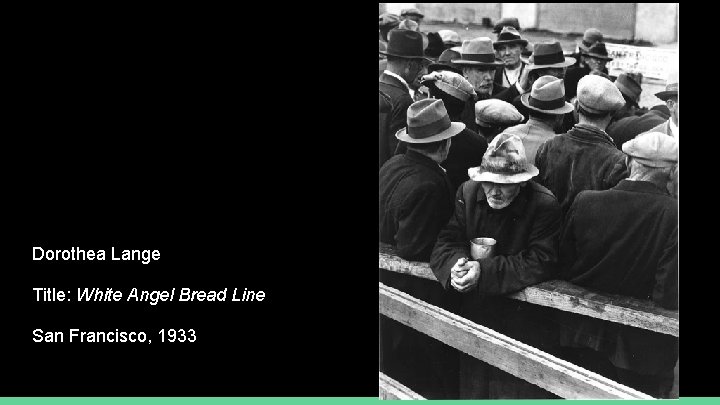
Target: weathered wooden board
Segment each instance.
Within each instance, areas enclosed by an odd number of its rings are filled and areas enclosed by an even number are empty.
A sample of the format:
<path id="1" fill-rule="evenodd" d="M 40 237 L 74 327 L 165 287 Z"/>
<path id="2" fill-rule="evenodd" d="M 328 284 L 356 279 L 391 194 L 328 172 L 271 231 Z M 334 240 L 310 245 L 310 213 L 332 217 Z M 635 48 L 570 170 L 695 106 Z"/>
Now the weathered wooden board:
<path id="1" fill-rule="evenodd" d="M 506 297 L 560 310 L 627 325 L 674 336 L 679 336 L 679 315 L 677 311 L 671 311 L 660 307 L 648 300 L 640 300 L 630 297 L 597 293 L 562 280 L 551 280 L 524 289 Z M 392 271 L 433 280 L 437 280 L 428 264 L 423 262 L 410 262 L 395 256 L 391 246 L 384 244 L 379 245 L 379 267 Z"/>
<path id="2" fill-rule="evenodd" d="M 651 399 L 652 397 L 579 367 L 456 315 L 426 303 L 400 291 L 379 283 L 379 303 L 380 313 L 443 342 L 470 355 L 564 398 L 579 399 Z"/>
<path id="3" fill-rule="evenodd" d="M 426 399 L 409 388 L 379 371 L 379 395 L 380 399 L 398 399 L 402 400 L 411 399 Z"/>

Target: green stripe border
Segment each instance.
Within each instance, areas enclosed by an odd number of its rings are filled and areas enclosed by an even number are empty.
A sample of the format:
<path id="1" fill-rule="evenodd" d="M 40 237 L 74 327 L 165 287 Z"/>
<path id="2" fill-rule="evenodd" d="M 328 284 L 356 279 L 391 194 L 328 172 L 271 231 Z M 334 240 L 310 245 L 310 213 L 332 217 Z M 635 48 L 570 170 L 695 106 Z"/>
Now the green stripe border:
<path id="1" fill-rule="evenodd" d="M 251 404 L 270 405 L 300 404 L 305 405 L 335 405 L 340 404 L 359 405 L 378 404 L 380 400 L 376 398 L 302 397 L 236 397 L 232 398 L 224 397 L 1 397 L 0 404 L 37 405 L 43 404 L 62 405 L 118 405 L 122 404 L 143 405 L 147 404 L 176 405 L 202 404 L 207 405 Z M 707 405 L 720 403 L 720 397 L 687 397 L 678 399 L 684 405 Z M 502 405 L 535 405 L 556 403 L 560 400 L 503 400 Z M 618 405 L 618 400 L 577 400 L 573 403 L 583 402 L 595 405 Z M 458 404 L 457 400 L 436 400 L 428 402 L 443 404 Z M 647 403 L 652 401 L 638 400 L 629 400 L 621 403 L 634 402 L 640 402 Z"/>

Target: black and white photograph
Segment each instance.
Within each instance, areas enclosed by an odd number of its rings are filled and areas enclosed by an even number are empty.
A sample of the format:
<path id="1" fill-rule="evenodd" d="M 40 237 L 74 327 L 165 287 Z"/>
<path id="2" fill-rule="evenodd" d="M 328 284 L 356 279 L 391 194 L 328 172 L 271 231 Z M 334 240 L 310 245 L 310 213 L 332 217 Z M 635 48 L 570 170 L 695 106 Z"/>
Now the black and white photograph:
<path id="1" fill-rule="evenodd" d="M 678 254 L 679 182 L 679 3 L 379 3 L 379 343 L 379 398 L 384 399 L 679 399 L 679 276 Z"/>

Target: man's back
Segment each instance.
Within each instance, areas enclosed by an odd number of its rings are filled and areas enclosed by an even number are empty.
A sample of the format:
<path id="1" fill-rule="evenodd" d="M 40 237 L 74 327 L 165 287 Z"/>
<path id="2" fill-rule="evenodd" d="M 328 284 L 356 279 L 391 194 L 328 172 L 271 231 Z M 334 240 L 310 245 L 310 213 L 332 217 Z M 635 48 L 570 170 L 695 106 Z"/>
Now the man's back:
<path id="1" fill-rule="evenodd" d="M 413 102 L 409 92 L 406 86 L 396 78 L 384 73 L 379 76 L 379 91 L 388 97 L 391 105 L 390 122 L 389 130 L 384 134 L 380 134 L 380 142 L 386 145 L 382 150 L 386 150 L 388 154 L 380 157 L 380 166 L 394 154 L 398 142 L 395 136 L 396 132 L 406 126 L 407 116 L 407 109 Z"/>
<path id="2" fill-rule="evenodd" d="M 547 141 L 555 137 L 556 135 L 551 126 L 546 123 L 533 118 L 530 118 L 526 123 L 517 125 L 509 128 L 506 131 L 518 134 L 522 140 L 528 161 L 534 164 L 537 151 L 540 146 Z"/>
<path id="3" fill-rule="evenodd" d="M 614 186 L 628 175 L 624 154 L 616 148 L 609 136 L 602 131 L 578 124 L 567 133 L 555 137 L 543 144 L 538 150 L 535 163 L 539 170 L 537 181 L 552 191 L 560 203 L 563 215 L 567 212 L 573 200 L 578 193 L 585 190 L 606 190 Z"/>
<path id="4" fill-rule="evenodd" d="M 651 111 L 639 117 L 636 116 L 623 118 L 610 124 L 606 131 L 613 140 L 615 144 L 618 148 L 622 148 L 622 144 L 634 138 L 641 133 L 647 132 L 653 128 L 667 121 L 667 118 L 655 111 Z"/>

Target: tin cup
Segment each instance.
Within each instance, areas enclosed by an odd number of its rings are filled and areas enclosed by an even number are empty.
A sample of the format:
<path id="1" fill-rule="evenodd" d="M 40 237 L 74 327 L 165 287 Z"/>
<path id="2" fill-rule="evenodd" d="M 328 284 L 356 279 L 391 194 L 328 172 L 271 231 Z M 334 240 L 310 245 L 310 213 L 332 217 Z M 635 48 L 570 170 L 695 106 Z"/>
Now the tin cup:
<path id="1" fill-rule="evenodd" d="M 495 249 L 496 240 L 492 238 L 473 238 L 470 242 L 471 257 L 476 260 L 491 257 L 493 257 Z"/>

